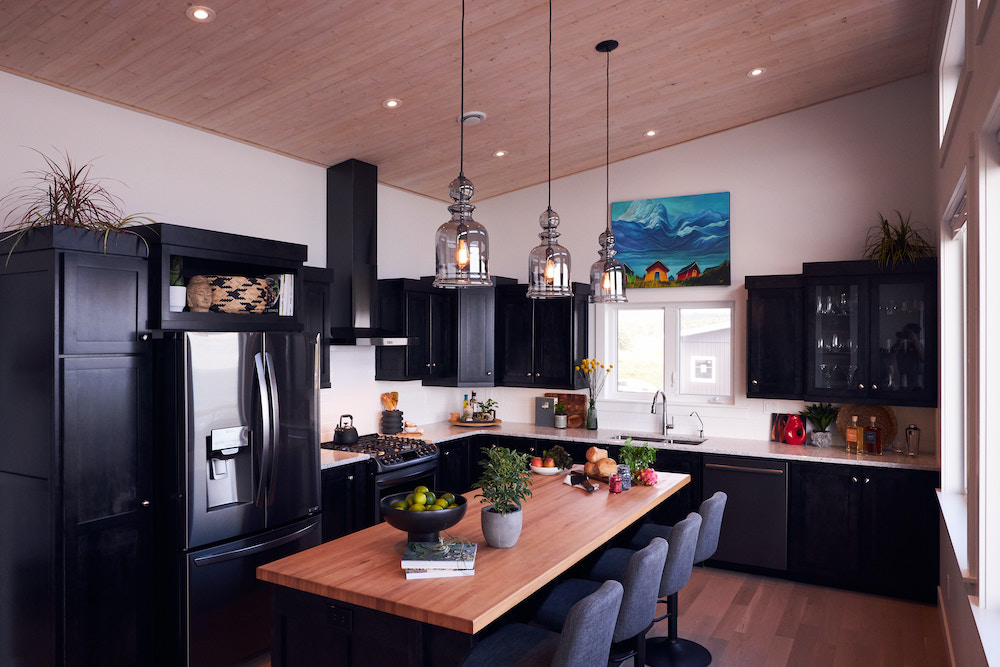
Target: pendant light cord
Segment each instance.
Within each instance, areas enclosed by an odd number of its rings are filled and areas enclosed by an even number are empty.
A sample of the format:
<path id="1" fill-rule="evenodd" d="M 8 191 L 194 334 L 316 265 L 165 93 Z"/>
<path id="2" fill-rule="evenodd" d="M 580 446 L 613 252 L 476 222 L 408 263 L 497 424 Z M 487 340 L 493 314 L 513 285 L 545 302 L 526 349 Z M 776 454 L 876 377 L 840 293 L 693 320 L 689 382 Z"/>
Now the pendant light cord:
<path id="1" fill-rule="evenodd" d="M 552 135 L 552 0 L 549 0 L 548 52 L 548 155 L 548 197 L 547 210 L 551 212 L 551 157 Z"/>
<path id="2" fill-rule="evenodd" d="M 464 124 L 465 120 L 464 115 L 464 38 L 465 12 L 465 0 L 462 0 L 462 17 L 461 22 L 462 26 L 461 33 L 461 85 L 460 102 L 461 106 L 459 119 L 460 123 L 460 178 L 464 177 Z"/>
<path id="3" fill-rule="evenodd" d="M 606 63 L 606 208 L 607 214 L 606 230 L 610 235 L 611 229 L 611 218 L 609 189 L 610 173 L 610 49 L 606 53 L 607 60 Z"/>

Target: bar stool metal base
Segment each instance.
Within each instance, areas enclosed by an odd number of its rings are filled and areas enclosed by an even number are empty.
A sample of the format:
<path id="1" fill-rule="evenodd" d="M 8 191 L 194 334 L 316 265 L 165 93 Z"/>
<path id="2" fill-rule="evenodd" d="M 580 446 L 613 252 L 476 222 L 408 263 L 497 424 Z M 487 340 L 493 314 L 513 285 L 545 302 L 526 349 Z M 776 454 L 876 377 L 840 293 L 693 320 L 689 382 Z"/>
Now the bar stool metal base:
<path id="1" fill-rule="evenodd" d="M 707 667 L 712 661 L 711 653 L 707 649 L 693 641 L 681 638 L 655 637 L 646 640 L 646 651 L 645 664 L 655 667 Z"/>

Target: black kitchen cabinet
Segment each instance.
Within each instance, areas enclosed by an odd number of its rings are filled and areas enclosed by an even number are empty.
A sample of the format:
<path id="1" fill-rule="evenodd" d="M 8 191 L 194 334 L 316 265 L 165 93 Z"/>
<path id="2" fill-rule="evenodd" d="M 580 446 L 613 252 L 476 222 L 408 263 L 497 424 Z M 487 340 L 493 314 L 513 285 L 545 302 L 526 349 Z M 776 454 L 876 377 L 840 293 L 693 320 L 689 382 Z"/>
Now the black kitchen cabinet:
<path id="1" fill-rule="evenodd" d="M 302 298 L 295 298 L 294 315 L 281 315 L 271 312 L 255 313 L 192 312 L 187 308 L 180 312 L 172 312 L 169 308 L 169 290 L 171 265 L 174 258 L 182 259 L 181 277 L 186 281 L 196 275 L 262 277 L 288 274 L 292 276 L 294 292 L 302 289 L 302 265 L 307 258 L 308 248 L 303 245 L 168 224 L 157 223 L 147 227 L 143 234 L 149 246 L 150 268 L 149 294 L 150 326 L 154 330 L 173 331 L 297 331 L 303 330 L 303 319 L 300 313 Z"/>
<path id="2" fill-rule="evenodd" d="M 835 262 L 804 264 L 806 325 L 805 330 L 805 377 L 804 396 L 805 400 L 923 406 L 937 406 L 937 264 L 932 258 L 892 270 L 879 271 L 875 262 Z"/>
<path id="3" fill-rule="evenodd" d="M 474 483 L 472 465 L 473 458 L 478 456 L 481 452 L 472 450 L 473 437 L 446 441 L 439 443 L 439 467 L 438 471 L 439 483 L 439 490 L 460 494 L 468 492 Z"/>
<path id="4" fill-rule="evenodd" d="M 370 516 L 370 499 L 374 492 L 370 487 L 371 481 L 367 461 L 361 461 L 356 463 L 322 469 L 321 477 L 322 509 L 322 541 L 327 542 L 362 529 L 375 522 Z"/>
<path id="5" fill-rule="evenodd" d="M 662 525 L 673 525 L 686 517 L 689 512 L 696 511 L 704 497 L 702 489 L 702 455 L 695 453 L 657 449 L 654 469 L 658 471 L 688 474 L 691 478 L 690 482 L 654 509 L 650 515 L 650 520 Z"/>
<path id="6" fill-rule="evenodd" d="M 548 299 L 528 299 L 525 285 L 505 285 L 497 287 L 497 359 L 499 371 L 499 385 L 512 386 L 574 389 L 583 388 L 583 381 L 573 369 L 587 353 L 588 331 L 588 311 L 587 298 L 591 290 L 587 284 L 573 283 L 574 296 L 570 298 Z"/>
<path id="7" fill-rule="evenodd" d="M 312 267 L 303 267 L 301 271 L 302 285 L 299 308 L 301 309 L 304 332 L 319 332 L 320 380 L 320 388 L 330 388 L 331 384 L 329 351 L 332 325 L 331 294 L 334 277 L 334 270 Z"/>
<path id="8" fill-rule="evenodd" d="M 6 537 L 0 562 L 0 607 L 18 612 L 0 615 L 0 664 L 64 665 L 141 664 L 149 653 L 152 633 L 151 554 L 150 364 L 146 302 L 148 290 L 145 245 L 133 234 L 114 234 L 105 246 L 102 235 L 53 226 L 32 231 L 0 267 L 0 311 L 17 315 L 0 319 L 0 420 L 5 426 L 5 446 L 0 449 L 0 529 Z M 0 245 L 5 259 L 10 245 Z"/>
<path id="9" fill-rule="evenodd" d="M 935 492 L 940 480 L 938 472 L 791 462 L 789 468 L 788 568 L 790 576 L 799 580 L 930 602 L 934 602 L 938 573 L 938 526 Z"/>
<path id="10" fill-rule="evenodd" d="M 778 275 L 774 276 L 746 276 L 747 300 L 747 397 L 752 398 L 801 398 L 803 393 L 803 351 L 804 339 L 803 294 L 803 279 L 801 275 Z"/>

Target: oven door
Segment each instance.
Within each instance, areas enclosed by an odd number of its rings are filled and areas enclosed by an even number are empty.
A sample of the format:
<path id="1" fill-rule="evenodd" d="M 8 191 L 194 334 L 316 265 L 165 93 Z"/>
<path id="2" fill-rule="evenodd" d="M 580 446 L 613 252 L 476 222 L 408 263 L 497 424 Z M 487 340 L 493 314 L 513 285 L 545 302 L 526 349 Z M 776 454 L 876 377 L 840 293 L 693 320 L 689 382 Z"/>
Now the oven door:
<path id="1" fill-rule="evenodd" d="M 397 493 L 413 491 L 414 487 L 423 485 L 432 490 L 437 490 L 438 475 L 437 477 L 438 463 L 437 459 L 432 459 L 375 475 L 375 485 L 374 502 L 372 510 L 375 523 L 382 520 L 380 506 L 382 498 Z"/>

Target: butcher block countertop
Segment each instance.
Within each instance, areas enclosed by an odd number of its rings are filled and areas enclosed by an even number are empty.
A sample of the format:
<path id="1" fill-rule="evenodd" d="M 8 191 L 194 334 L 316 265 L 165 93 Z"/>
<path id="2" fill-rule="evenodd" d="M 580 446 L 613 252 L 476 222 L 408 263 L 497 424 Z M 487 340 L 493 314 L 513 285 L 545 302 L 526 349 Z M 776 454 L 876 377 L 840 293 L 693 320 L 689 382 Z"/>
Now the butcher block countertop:
<path id="1" fill-rule="evenodd" d="M 454 537 L 468 539 L 478 544 L 474 576 L 406 580 L 399 560 L 406 543 L 406 533 L 383 523 L 257 568 L 257 576 L 261 580 L 301 591 L 470 634 L 478 632 L 640 518 L 690 481 L 688 474 L 660 473 L 658 482 L 654 487 L 635 486 L 622 494 L 609 494 L 605 483 L 591 494 L 563 483 L 565 475 L 533 476 L 533 495 L 523 504 L 523 529 L 517 544 L 511 549 L 495 549 L 486 544 L 481 531 L 481 501 L 471 492 L 465 495 L 469 501 L 466 516 L 446 533 Z"/>

